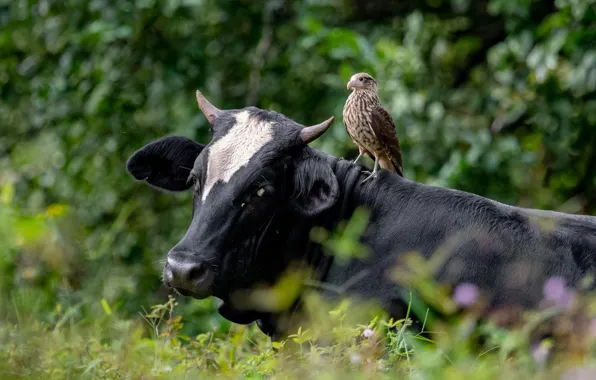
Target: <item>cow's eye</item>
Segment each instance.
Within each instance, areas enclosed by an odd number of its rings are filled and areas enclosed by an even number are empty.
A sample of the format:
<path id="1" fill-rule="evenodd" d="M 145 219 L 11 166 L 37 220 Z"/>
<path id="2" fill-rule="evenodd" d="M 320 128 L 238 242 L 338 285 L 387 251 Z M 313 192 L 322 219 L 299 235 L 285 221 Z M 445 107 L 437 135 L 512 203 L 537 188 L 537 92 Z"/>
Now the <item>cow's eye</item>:
<path id="1" fill-rule="evenodd" d="M 274 193 L 274 189 L 272 186 L 268 185 L 264 185 L 246 196 L 240 204 L 238 199 L 238 203 L 234 203 L 234 204 L 238 204 L 239 202 L 239 208 L 244 208 L 251 204 L 255 201 L 257 197 L 261 198 L 265 197 Z"/>
<path id="2" fill-rule="evenodd" d="M 266 197 L 271 195 L 275 192 L 275 188 L 272 186 L 267 184 L 260 187 L 253 193 L 253 196 L 258 197 Z"/>

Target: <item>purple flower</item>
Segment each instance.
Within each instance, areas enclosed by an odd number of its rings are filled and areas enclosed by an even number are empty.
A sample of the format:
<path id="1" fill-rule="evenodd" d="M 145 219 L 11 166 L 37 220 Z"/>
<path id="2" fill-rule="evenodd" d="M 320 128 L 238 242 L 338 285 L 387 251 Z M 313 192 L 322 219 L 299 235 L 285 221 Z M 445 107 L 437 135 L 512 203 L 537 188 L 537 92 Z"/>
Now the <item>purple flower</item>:
<path id="1" fill-rule="evenodd" d="M 372 333 L 374 333 L 372 329 L 368 328 L 366 328 L 363 332 L 364 337 L 369 338 L 374 334 Z"/>
<path id="2" fill-rule="evenodd" d="M 556 276 L 550 278 L 544 283 L 543 290 L 544 298 L 551 301 L 556 301 L 564 296 L 566 291 L 566 284 L 564 279 L 560 277 Z"/>
<path id="3" fill-rule="evenodd" d="M 473 305 L 477 300 L 479 295 L 479 291 L 477 287 L 470 283 L 461 283 L 456 287 L 454 291 L 453 298 L 456 304 L 461 307 L 467 307 Z"/>
<path id="4" fill-rule="evenodd" d="M 575 298 L 575 294 L 574 290 L 567 287 L 564 279 L 558 276 L 549 278 L 544 284 L 543 290 L 544 297 L 546 301 L 558 307 L 564 308 L 566 309 L 570 308 Z"/>
<path id="5" fill-rule="evenodd" d="M 539 364 L 541 364 L 545 363 L 548 358 L 550 354 L 551 349 L 550 345 L 545 342 L 546 341 L 542 341 L 532 346 L 532 356 L 535 361 Z"/>
<path id="6" fill-rule="evenodd" d="M 595 318 L 591 320 L 589 326 L 589 332 L 592 337 L 596 337 L 596 318 Z"/>
<path id="7" fill-rule="evenodd" d="M 557 306 L 559 307 L 567 309 L 571 308 L 572 304 L 575 299 L 576 294 L 573 290 L 569 289 L 566 289 L 566 291 L 562 297 L 558 299 Z"/>

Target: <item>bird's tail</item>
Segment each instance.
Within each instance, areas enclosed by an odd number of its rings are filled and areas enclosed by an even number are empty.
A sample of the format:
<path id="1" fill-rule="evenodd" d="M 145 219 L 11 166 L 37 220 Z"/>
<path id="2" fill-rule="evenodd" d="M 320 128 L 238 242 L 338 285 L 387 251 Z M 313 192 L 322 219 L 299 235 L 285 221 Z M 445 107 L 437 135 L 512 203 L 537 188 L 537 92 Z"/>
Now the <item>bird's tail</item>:
<path id="1" fill-rule="evenodd" d="M 388 157 L 384 156 L 379 158 L 379 166 L 382 168 L 397 174 L 403 177 L 403 171 L 401 163 L 398 158 L 392 157 L 391 159 Z"/>
<path id="2" fill-rule="evenodd" d="M 401 160 L 401 156 L 397 157 L 393 157 L 392 162 L 394 166 L 396 169 L 396 173 L 403 177 L 403 165 Z"/>

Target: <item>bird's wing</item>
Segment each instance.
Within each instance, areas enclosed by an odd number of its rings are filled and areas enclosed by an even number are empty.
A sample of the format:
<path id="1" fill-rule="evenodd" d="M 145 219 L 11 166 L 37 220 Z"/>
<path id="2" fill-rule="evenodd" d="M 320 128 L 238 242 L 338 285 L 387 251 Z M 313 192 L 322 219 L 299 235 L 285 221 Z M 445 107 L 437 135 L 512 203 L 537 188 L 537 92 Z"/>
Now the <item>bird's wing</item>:
<path id="1" fill-rule="evenodd" d="M 397 173 L 403 176 L 403 167 L 401 154 L 399 140 L 396 134 L 394 121 L 387 111 L 382 106 L 378 106 L 372 110 L 371 117 L 371 127 L 376 137 L 395 166 Z"/>
<path id="2" fill-rule="evenodd" d="M 350 106 L 345 106 L 344 109 L 344 114 L 343 121 L 345 129 L 348 135 L 353 142 L 358 146 L 359 150 L 365 153 L 373 159 L 374 159 L 374 155 L 371 154 L 362 144 L 358 138 L 358 136 L 353 136 L 350 132 L 350 128 L 349 128 L 346 120 L 345 113 L 346 111 L 351 112 L 353 112 L 353 109 L 347 111 L 345 107 L 352 107 Z"/>
<path id="3" fill-rule="evenodd" d="M 356 142 L 358 141 L 355 137 L 350 134 L 350 127 L 349 129 L 346 121 L 345 122 L 345 117 L 344 119 L 344 123 L 345 129 L 348 135 L 352 140 L 352 141 Z"/>

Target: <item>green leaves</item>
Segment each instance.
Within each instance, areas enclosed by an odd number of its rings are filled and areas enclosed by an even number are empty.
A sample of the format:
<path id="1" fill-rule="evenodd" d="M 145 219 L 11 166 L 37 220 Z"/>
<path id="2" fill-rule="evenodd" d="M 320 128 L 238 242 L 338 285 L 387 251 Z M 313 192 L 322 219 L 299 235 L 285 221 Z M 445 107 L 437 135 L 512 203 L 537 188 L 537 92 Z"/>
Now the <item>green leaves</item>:
<path id="1" fill-rule="evenodd" d="M 351 218 L 347 221 L 340 222 L 336 230 L 332 231 L 328 231 L 319 227 L 312 229 L 310 236 L 312 240 L 323 245 L 327 254 L 334 255 L 339 263 L 347 263 L 351 258 L 364 259 L 368 256 L 368 248 L 361 243 L 360 240 L 367 227 L 369 211 L 363 207 L 355 210 Z"/>
<path id="2" fill-rule="evenodd" d="M 10 186 L 10 205 L 1 212 L 6 221 L 21 220 L 1 229 L 10 242 L 18 235 L 29 243 L 49 235 L 44 259 L 36 249 L 4 248 L 0 277 L 3 290 L 16 288 L 20 278 L 31 278 L 27 292 L 45 294 L 47 309 L 40 307 L 40 318 L 51 320 L 56 303 L 68 308 L 86 301 L 79 313 L 88 317 L 104 313 L 100 299 L 130 315 L 164 297 L 160 277 L 165 253 L 180 239 L 190 220 L 191 207 L 189 194 L 163 194 L 131 180 L 124 167 L 127 157 L 143 144 L 167 134 L 180 134 L 206 143 L 210 137 L 208 124 L 195 107 L 194 91 L 201 88 L 220 108 L 240 108 L 251 102 L 260 107 L 276 110 L 304 124 L 315 124 L 334 114 L 339 119 L 316 146 L 339 157 L 354 158 L 358 152 L 344 131 L 340 115 L 348 93 L 344 85 L 353 73 L 367 70 L 380 81 L 381 101 L 394 118 L 402 149 L 406 177 L 421 182 L 462 189 L 505 202 L 540 208 L 570 207 L 582 214 L 596 211 L 595 156 L 592 149 L 596 141 L 596 85 L 595 15 L 593 0 L 556 0 L 553 8 L 545 9 L 544 2 L 496 0 L 477 2 L 462 0 L 422 2 L 318 2 L 181 0 L 118 2 L 76 0 L 0 1 L 0 187 Z M 313 231 L 313 238 L 342 259 L 367 257 L 358 241 L 366 222 L 366 213 L 359 213 L 337 231 Z M 188 336 L 216 327 L 225 331 L 230 325 L 217 317 L 210 302 L 181 300 L 181 313 L 194 319 L 184 327 Z M 47 226 L 28 215 L 44 215 L 53 205 L 64 205 L 68 211 Z M 270 41 L 261 42 L 269 29 Z M 28 233 L 15 235 L 14 228 Z"/>

